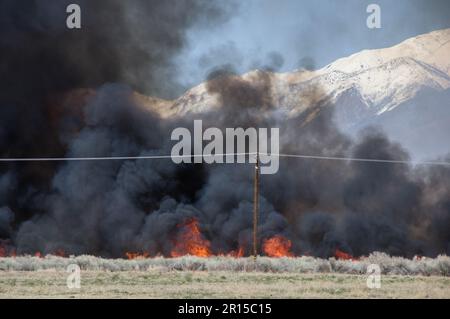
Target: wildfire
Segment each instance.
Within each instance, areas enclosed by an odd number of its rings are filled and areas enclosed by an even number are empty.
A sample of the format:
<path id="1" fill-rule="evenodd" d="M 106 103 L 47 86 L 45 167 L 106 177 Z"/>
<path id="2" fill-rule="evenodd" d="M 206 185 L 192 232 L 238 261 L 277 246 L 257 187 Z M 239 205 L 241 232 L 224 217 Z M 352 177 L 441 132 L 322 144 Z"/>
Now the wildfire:
<path id="1" fill-rule="evenodd" d="M 178 225 L 178 232 L 173 242 L 173 248 L 170 253 L 170 257 L 179 257 L 187 255 L 202 257 L 219 256 L 239 258 L 245 255 L 245 246 L 241 246 L 235 250 L 213 253 L 211 247 L 211 243 L 202 235 L 197 218 L 189 218 L 183 223 Z M 295 257 L 294 253 L 291 251 L 292 247 L 292 242 L 281 235 L 277 235 L 264 240 L 261 247 L 264 254 L 269 257 L 279 258 L 280 257 Z M 0 240 L 0 257 L 17 257 L 16 251 L 8 241 Z M 160 253 L 154 255 L 147 252 L 126 252 L 125 255 L 128 260 L 137 259 L 143 259 L 161 256 Z M 335 249 L 334 258 L 341 260 L 359 260 L 350 254 L 339 249 Z M 57 249 L 48 255 L 63 257 L 67 257 L 66 252 L 62 249 Z M 42 259 L 45 255 L 39 251 L 35 251 L 34 256 Z M 414 256 L 414 260 L 420 260 L 423 256 Z M 304 254 L 309 256 L 309 253 Z"/>
<path id="2" fill-rule="evenodd" d="M 190 255 L 202 257 L 208 257 L 212 255 L 210 248 L 210 243 L 208 240 L 204 239 L 199 229 L 198 220 L 194 218 L 190 218 L 183 224 L 179 225 L 180 231 L 174 243 L 174 247 L 170 254 L 173 257 L 178 257 L 186 255 Z"/>
<path id="3" fill-rule="evenodd" d="M 0 257 L 14 257 L 16 256 L 16 252 L 15 249 L 9 246 L 7 241 L 0 240 Z"/>
<path id="4" fill-rule="evenodd" d="M 338 249 L 336 249 L 335 254 L 335 258 L 343 260 L 353 260 L 354 258 L 353 256 L 349 254 Z"/>
<path id="5" fill-rule="evenodd" d="M 146 252 L 143 253 L 127 252 L 125 254 L 127 258 L 131 260 L 132 259 L 142 259 L 149 258 L 150 256 L 150 254 Z"/>
<path id="6" fill-rule="evenodd" d="M 242 247 L 240 247 L 236 250 L 232 250 L 226 253 L 224 253 L 222 252 L 217 254 L 218 256 L 225 257 L 229 257 L 240 258 L 244 256 L 244 248 Z"/>
<path id="7" fill-rule="evenodd" d="M 231 252 L 227 254 L 227 256 L 232 257 L 239 258 L 244 256 L 244 249 L 243 247 L 239 247 L 239 249 L 231 251 Z"/>
<path id="8" fill-rule="evenodd" d="M 38 251 L 30 255 L 31 254 L 22 254 L 18 255 L 14 249 L 12 249 L 9 251 L 5 250 L 5 248 L 0 246 L 0 257 L 8 257 L 27 256 L 33 256 L 39 258 L 44 258 L 44 254 Z M 67 256 L 64 251 L 59 251 L 59 250 L 52 253 L 45 255 L 48 256 L 52 256 L 63 257 L 63 258 L 67 257 Z"/>
<path id="9" fill-rule="evenodd" d="M 292 257 L 294 256 L 292 252 L 290 251 L 292 245 L 291 241 L 284 237 L 280 235 L 275 236 L 265 240 L 262 247 L 265 254 L 270 257 Z"/>

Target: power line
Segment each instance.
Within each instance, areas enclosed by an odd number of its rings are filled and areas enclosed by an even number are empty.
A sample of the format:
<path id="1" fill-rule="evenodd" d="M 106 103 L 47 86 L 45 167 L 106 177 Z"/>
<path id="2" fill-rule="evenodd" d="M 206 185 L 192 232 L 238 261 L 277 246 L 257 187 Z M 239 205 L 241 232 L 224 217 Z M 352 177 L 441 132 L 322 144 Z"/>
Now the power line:
<path id="1" fill-rule="evenodd" d="M 230 153 L 208 154 L 202 154 L 180 155 L 165 155 L 131 156 L 119 156 L 97 157 L 50 157 L 28 158 L 0 158 L 0 162 L 34 162 L 57 161 L 92 161 L 115 160 L 120 160 L 159 159 L 185 158 L 202 157 L 236 156 L 249 155 L 255 155 L 256 151 L 252 153 Z"/>
<path id="2" fill-rule="evenodd" d="M 207 154 L 175 155 L 150 155 L 144 156 L 118 156 L 96 157 L 50 157 L 28 158 L 0 158 L 0 162 L 35 162 L 58 161 L 93 161 L 116 160 L 140 160 L 163 159 L 183 158 L 206 157 L 242 156 L 249 155 L 256 155 L 256 152 L 247 152 L 243 153 L 229 153 Z M 312 155 L 277 153 L 265 153 L 259 152 L 260 155 L 269 156 L 275 156 L 289 158 L 295 158 L 320 160 L 348 161 L 382 163 L 417 165 L 427 165 L 450 166 L 450 162 L 440 161 L 410 161 L 406 160 L 384 159 L 359 158 L 349 157 L 324 156 Z"/>
<path id="3" fill-rule="evenodd" d="M 284 153 L 276 154 L 270 154 L 266 153 L 265 155 L 269 155 L 283 157 L 298 158 L 309 159 L 326 160 L 345 161 L 368 162 L 384 163 L 399 164 L 423 165 L 437 165 L 450 166 L 450 162 L 438 161 L 416 161 L 400 160 L 380 159 L 360 158 L 344 157 L 322 156 L 311 155 L 289 154 L 282 154 Z"/>

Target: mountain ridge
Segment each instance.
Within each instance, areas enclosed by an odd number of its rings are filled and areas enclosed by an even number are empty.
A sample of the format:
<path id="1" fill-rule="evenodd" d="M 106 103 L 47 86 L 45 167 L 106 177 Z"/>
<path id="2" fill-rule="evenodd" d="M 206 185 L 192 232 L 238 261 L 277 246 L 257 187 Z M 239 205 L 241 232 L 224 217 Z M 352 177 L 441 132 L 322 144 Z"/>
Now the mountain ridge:
<path id="1" fill-rule="evenodd" d="M 277 108 L 285 109 L 290 116 L 300 113 L 318 101 L 308 98 L 308 87 L 319 89 L 321 93 L 320 100 L 328 100 L 328 104 L 332 104 L 344 92 L 353 86 L 358 89 L 372 112 L 378 115 L 391 110 L 409 99 L 413 98 L 422 87 L 431 87 L 437 90 L 445 90 L 450 88 L 450 59 L 443 57 L 443 51 L 450 53 L 450 29 L 435 31 L 408 39 L 395 46 L 383 49 L 365 50 L 337 60 L 318 70 L 313 71 L 303 70 L 296 70 L 292 72 L 281 73 L 259 70 L 254 70 L 237 77 L 250 83 L 257 81 L 263 75 L 270 78 L 274 103 Z M 201 83 L 186 92 L 177 99 L 165 102 L 165 110 L 159 110 L 162 116 L 183 116 L 189 113 L 200 113 L 220 107 L 220 102 L 214 95 L 207 91 L 207 83 Z"/>
<path id="2" fill-rule="evenodd" d="M 134 92 L 132 97 L 138 105 L 157 114 L 163 118 L 173 118 L 199 114 L 219 109 L 231 101 L 223 101 L 219 90 L 235 90 L 238 94 L 242 86 L 262 92 L 269 91 L 271 107 L 267 108 L 257 105 L 250 106 L 260 108 L 258 112 L 276 112 L 287 117 L 292 117 L 307 114 L 308 121 L 326 107 L 332 107 L 335 120 L 343 132 L 352 136 L 365 126 L 381 126 L 395 140 L 402 142 L 410 135 L 408 123 L 396 123 L 388 117 L 393 117 L 398 122 L 416 116 L 410 112 L 425 114 L 428 120 L 421 120 L 424 128 L 420 127 L 421 119 L 414 119 L 417 131 L 426 132 L 425 136 L 421 136 L 421 143 L 437 145 L 436 151 L 419 157 L 450 152 L 450 142 L 445 137 L 447 130 L 450 137 L 450 126 L 440 119 L 431 118 L 450 114 L 450 101 L 447 97 L 450 90 L 450 29 L 443 29 L 414 37 L 388 48 L 365 50 L 337 60 L 317 70 L 296 69 L 292 72 L 278 73 L 265 70 L 254 70 L 241 75 L 224 72 L 228 82 L 211 85 L 212 78 L 192 88 L 175 100 L 166 100 L 147 96 Z M 434 130 L 430 130 L 428 123 L 438 123 Z M 232 99 L 231 103 L 240 103 L 238 95 Z M 230 86 L 229 81 L 236 82 Z"/>

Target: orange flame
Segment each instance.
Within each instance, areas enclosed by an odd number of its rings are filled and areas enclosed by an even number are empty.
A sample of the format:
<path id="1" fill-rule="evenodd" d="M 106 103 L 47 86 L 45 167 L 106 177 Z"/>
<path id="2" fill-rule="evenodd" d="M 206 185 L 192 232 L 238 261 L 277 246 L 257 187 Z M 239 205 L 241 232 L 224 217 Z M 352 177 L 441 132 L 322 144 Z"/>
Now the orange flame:
<path id="1" fill-rule="evenodd" d="M 223 257 L 227 257 L 240 258 L 244 256 L 244 247 L 239 247 L 239 248 L 235 250 L 231 250 L 231 251 L 226 253 L 222 252 L 220 252 L 216 255 Z"/>
<path id="2" fill-rule="evenodd" d="M 16 257 L 16 250 L 8 244 L 8 241 L 6 241 L 0 240 L 0 257 Z"/>
<path id="3" fill-rule="evenodd" d="M 349 254 L 338 249 L 337 248 L 335 252 L 335 256 L 337 259 L 346 260 L 353 260 L 354 258 L 353 256 Z"/>
<path id="4" fill-rule="evenodd" d="M 17 253 L 15 249 L 7 246 L 7 245 L 0 243 L 0 257 L 17 257 Z M 63 249 L 58 249 L 51 253 L 51 255 L 61 257 L 67 257 L 67 255 Z M 43 258 L 44 255 L 39 251 L 36 251 L 33 255 L 34 257 Z"/>
<path id="5" fill-rule="evenodd" d="M 180 225 L 181 229 L 174 243 L 174 247 L 170 254 L 173 257 L 178 257 L 186 255 L 191 255 L 201 257 L 208 257 L 212 255 L 210 248 L 210 243 L 208 240 L 204 239 L 199 229 L 198 220 L 194 218 L 190 218 L 184 223 Z"/>
<path id="6" fill-rule="evenodd" d="M 126 252 L 125 254 L 127 258 L 131 260 L 132 259 L 142 259 L 149 258 L 150 256 L 150 254 L 146 252 L 142 253 L 130 252 Z"/>
<path id="7" fill-rule="evenodd" d="M 292 252 L 290 251 L 292 245 L 291 241 L 284 237 L 280 235 L 275 236 L 268 239 L 264 240 L 263 245 L 262 247 L 265 254 L 270 257 L 292 257 L 294 256 Z"/>
<path id="8" fill-rule="evenodd" d="M 231 257 L 240 258 L 244 256 L 244 248 L 242 247 L 240 247 L 236 250 L 234 250 L 228 253 L 227 256 Z"/>

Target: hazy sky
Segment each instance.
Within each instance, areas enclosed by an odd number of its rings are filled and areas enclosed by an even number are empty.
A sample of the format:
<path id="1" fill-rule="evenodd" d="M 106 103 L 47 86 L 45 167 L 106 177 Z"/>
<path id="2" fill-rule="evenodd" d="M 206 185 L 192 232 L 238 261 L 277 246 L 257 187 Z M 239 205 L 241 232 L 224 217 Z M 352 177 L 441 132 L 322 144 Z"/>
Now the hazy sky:
<path id="1" fill-rule="evenodd" d="M 398 43 L 407 38 L 434 30 L 450 27 L 450 1 L 446 0 L 319 0 L 312 1 L 295 0 L 244 0 L 237 5 L 236 12 L 229 21 L 220 27 L 207 29 L 193 28 L 188 33 L 188 44 L 178 57 L 177 63 L 181 76 L 180 81 L 187 87 L 201 82 L 213 68 L 230 63 L 238 72 L 244 72 L 257 67 L 271 66 L 282 71 L 289 71 L 304 65 L 319 68 L 337 59 L 365 49 L 387 47 Z M 367 29 L 366 20 L 369 14 L 366 12 L 367 4 L 375 3 L 381 5 L 381 29 Z M 225 5 L 230 5 L 231 1 L 224 1 Z"/>

